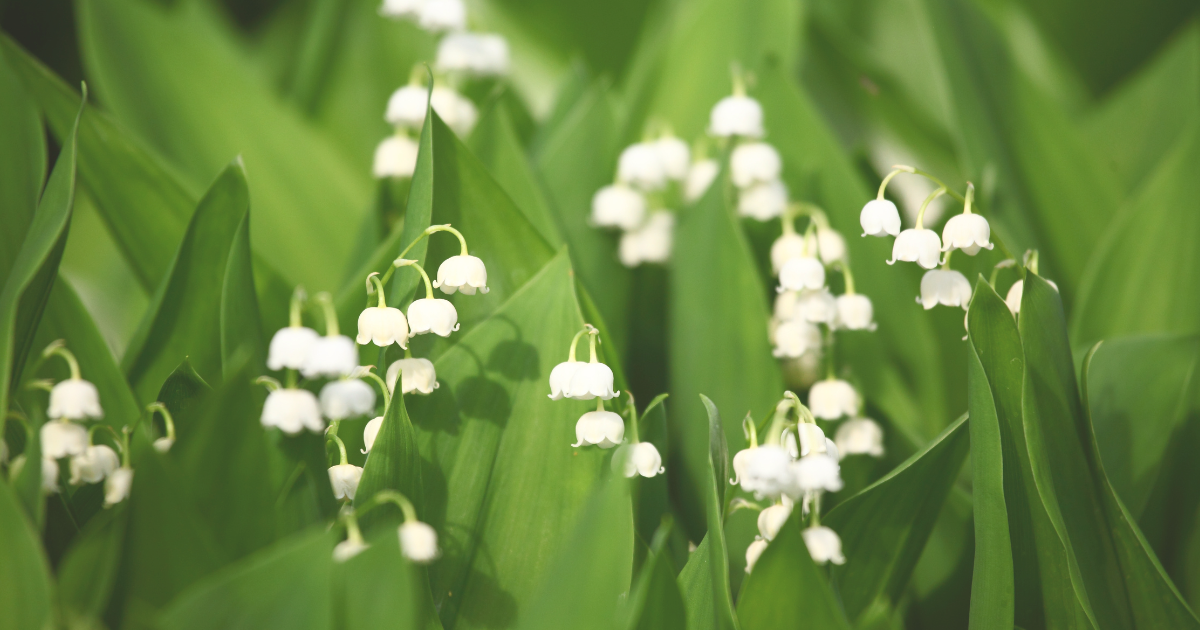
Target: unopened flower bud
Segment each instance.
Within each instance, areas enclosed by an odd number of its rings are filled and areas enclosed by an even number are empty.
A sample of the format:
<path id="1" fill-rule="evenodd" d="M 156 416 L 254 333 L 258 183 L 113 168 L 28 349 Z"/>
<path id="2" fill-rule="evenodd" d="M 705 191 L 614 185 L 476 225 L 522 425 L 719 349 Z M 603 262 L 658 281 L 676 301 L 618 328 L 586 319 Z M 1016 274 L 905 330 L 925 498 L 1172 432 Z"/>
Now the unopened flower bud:
<path id="1" fill-rule="evenodd" d="M 108 508 L 123 501 L 129 496 L 134 472 L 131 468 L 125 467 L 117 469 L 107 476 L 105 487 L 105 496 L 104 507 Z"/>
<path id="2" fill-rule="evenodd" d="M 767 540 L 759 539 L 750 543 L 746 551 L 746 573 L 750 573 L 760 557 L 768 545 Z"/>
<path id="3" fill-rule="evenodd" d="M 792 506 L 789 501 L 784 503 L 770 506 L 762 510 L 757 520 L 758 528 L 761 537 L 765 540 L 770 541 L 774 539 L 791 514 Z"/>
<path id="4" fill-rule="evenodd" d="M 333 559 L 337 562 L 345 562 L 350 559 L 369 548 L 369 545 L 364 542 L 361 538 L 355 539 L 349 538 L 341 542 L 336 545 L 333 552 Z"/>
<path id="5" fill-rule="evenodd" d="M 1023 280 L 1017 280 L 1010 288 L 1005 297 L 1005 303 L 1014 316 L 1019 313 L 1023 294 Z M 1058 291 L 1057 284 L 1051 280 L 1046 280 L 1051 287 Z"/>
<path id="6" fill-rule="evenodd" d="M 172 447 L 175 441 L 174 439 L 164 436 L 154 440 L 153 446 L 158 453 L 167 453 Z"/>
<path id="7" fill-rule="evenodd" d="M 363 434 L 365 451 L 370 452 L 381 428 L 383 420 L 382 415 L 371 420 L 365 425 Z"/>

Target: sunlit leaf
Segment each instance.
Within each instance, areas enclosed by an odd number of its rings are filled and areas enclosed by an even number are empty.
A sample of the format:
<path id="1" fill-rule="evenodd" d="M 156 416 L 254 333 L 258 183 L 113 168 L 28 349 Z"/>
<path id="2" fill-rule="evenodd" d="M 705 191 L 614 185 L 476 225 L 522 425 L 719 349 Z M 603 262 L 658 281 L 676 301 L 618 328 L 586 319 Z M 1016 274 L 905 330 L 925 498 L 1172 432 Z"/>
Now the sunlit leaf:
<path id="1" fill-rule="evenodd" d="M 11 488 L 6 483 L 0 483 L 0 549 L 3 553 L 4 562 L 0 564 L 0 607 L 5 613 L 0 619 L 0 628 L 7 630 L 38 630 L 46 626 L 51 620 L 52 585 L 49 564 L 39 543 L 39 537 L 21 508 Z"/>

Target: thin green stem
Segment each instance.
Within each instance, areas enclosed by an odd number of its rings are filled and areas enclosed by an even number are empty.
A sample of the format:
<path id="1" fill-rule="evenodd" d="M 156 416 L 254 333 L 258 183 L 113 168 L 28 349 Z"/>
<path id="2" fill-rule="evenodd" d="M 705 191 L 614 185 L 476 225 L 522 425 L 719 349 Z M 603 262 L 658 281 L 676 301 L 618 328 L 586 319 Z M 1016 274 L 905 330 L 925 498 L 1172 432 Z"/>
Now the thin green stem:
<path id="1" fill-rule="evenodd" d="M 635 401 L 632 393 L 627 393 L 627 407 L 629 412 L 630 422 L 631 443 L 635 444 L 639 442 L 638 423 L 638 414 Z"/>
<path id="2" fill-rule="evenodd" d="M 915 227 L 918 230 L 923 229 L 923 219 L 928 205 L 935 199 L 948 192 L 946 186 L 941 186 L 928 196 L 926 198 L 921 205 L 917 217 Z"/>
<path id="3" fill-rule="evenodd" d="M 403 513 L 406 522 L 418 521 L 414 506 L 405 495 L 397 491 L 389 489 L 383 489 L 378 491 L 366 502 L 354 510 L 355 515 L 361 515 L 376 507 L 385 503 L 393 503 L 399 506 Z"/>
<path id="4" fill-rule="evenodd" d="M 162 416 L 164 422 L 166 437 L 173 442 L 176 438 L 175 427 L 171 413 L 163 403 L 157 401 L 147 405 L 146 409 L 150 414 L 151 423 L 153 420 L 154 413 L 157 412 Z"/>
<path id="5" fill-rule="evenodd" d="M 384 288 L 379 276 L 379 272 L 373 272 L 366 278 L 366 287 L 368 296 L 373 292 L 378 293 L 378 308 L 387 308 Z M 374 284 L 374 288 L 372 288 L 372 281 Z"/>
<path id="6" fill-rule="evenodd" d="M 848 263 L 845 259 L 838 261 L 839 267 L 843 274 L 845 285 L 845 295 L 853 295 L 856 293 L 854 279 Z"/>
<path id="7" fill-rule="evenodd" d="M 746 87 L 745 82 L 740 64 L 736 62 L 731 63 L 732 89 L 733 95 L 738 96 L 746 96 Z"/>
<path id="8" fill-rule="evenodd" d="M 423 232 L 428 235 L 441 231 L 449 232 L 455 235 L 459 241 L 461 255 L 465 256 L 469 255 L 466 241 L 463 235 L 449 224 L 445 224 L 441 225 L 432 225 Z"/>
<path id="9" fill-rule="evenodd" d="M 809 251 L 809 247 L 810 243 L 815 243 L 815 239 L 816 223 L 810 221 L 805 231 L 804 236 L 803 252 L 804 256 L 813 256 Z"/>
<path id="10" fill-rule="evenodd" d="M 749 444 L 749 448 L 756 448 L 758 445 L 757 428 L 751 415 L 749 413 L 743 420 L 743 427 L 744 433 Z"/>
<path id="11" fill-rule="evenodd" d="M 434 299 L 432 284 L 428 275 L 421 265 L 415 260 L 401 258 L 394 261 L 393 266 L 398 267 L 410 266 L 415 268 L 420 274 L 424 282 L 426 290 L 426 299 Z"/>
<path id="12" fill-rule="evenodd" d="M 331 433 L 327 435 L 336 442 L 338 447 L 340 456 L 340 465 L 346 465 L 348 462 L 346 448 L 343 441 L 335 433 Z"/>
<path id="13" fill-rule="evenodd" d="M 940 187 L 945 189 L 946 193 L 956 200 L 961 203 L 965 203 L 965 197 L 954 191 L 941 180 L 931 173 L 919 168 L 909 167 L 907 168 L 912 168 L 912 173 L 920 175 L 928 179 Z"/>
<path id="14" fill-rule="evenodd" d="M 322 292 L 315 295 L 315 300 L 321 304 L 325 316 L 326 332 L 326 337 L 332 337 L 340 336 L 336 309 L 333 302 L 332 297 L 328 292 Z"/>
<path id="15" fill-rule="evenodd" d="M 596 397 L 596 412 L 600 412 L 604 411 L 603 399 L 599 397 Z"/>
<path id="16" fill-rule="evenodd" d="M 367 373 L 363 375 L 363 378 L 370 378 L 378 384 L 382 392 L 385 402 L 385 409 L 384 413 L 386 416 L 387 410 L 390 406 L 391 399 L 391 395 L 385 381 L 377 374 L 369 370 Z"/>
<path id="17" fill-rule="evenodd" d="M 891 172 L 887 175 L 883 179 L 877 193 L 877 200 L 884 200 L 886 188 L 892 179 L 900 173 L 904 172 L 909 173 L 915 173 L 915 168 L 902 165 L 896 165 Z"/>
<path id="18" fill-rule="evenodd" d="M 950 248 L 946 253 L 941 265 L 942 270 L 950 270 L 950 266 L 949 264 L 952 254 L 954 250 Z"/>
<path id="19" fill-rule="evenodd" d="M 971 208 L 972 206 L 974 195 L 974 186 L 972 182 L 967 182 L 967 192 L 965 197 L 963 214 L 971 214 L 972 212 Z"/>
<path id="20" fill-rule="evenodd" d="M 302 327 L 302 310 L 303 304 L 307 299 L 307 295 L 304 287 L 298 285 L 294 290 L 289 303 L 289 327 Z"/>
<path id="21" fill-rule="evenodd" d="M 812 496 L 811 511 L 811 526 L 815 527 L 820 525 L 821 497 L 820 492 L 814 492 Z"/>
<path id="22" fill-rule="evenodd" d="M 827 379 L 832 380 L 835 378 L 835 363 L 834 348 L 835 336 L 832 328 L 827 327 L 825 333 L 825 342 L 827 375 Z"/>
<path id="23" fill-rule="evenodd" d="M 280 382 L 276 379 L 272 377 L 263 375 L 255 379 L 254 384 L 266 386 L 265 387 L 271 392 L 275 391 L 281 388 Z"/>
<path id="24" fill-rule="evenodd" d="M 568 362 L 576 362 L 576 347 L 578 342 L 583 335 L 588 333 L 594 328 L 589 324 L 585 324 L 583 329 L 576 333 L 572 340 L 569 352 Z"/>
<path id="25" fill-rule="evenodd" d="M 589 337 L 589 346 L 590 356 L 589 363 L 598 363 L 598 357 L 596 349 L 599 333 L 597 329 L 593 328 L 588 331 Z"/>
<path id="26" fill-rule="evenodd" d="M 70 375 L 70 379 L 77 380 L 81 379 L 81 374 L 78 362 L 75 356 L 65 347 L 65 343 L 61 340 L 57 340 L 49 345 L 43 352 L 43 357 L 48 358 L 53 355 L 57 355 L 63 358 L 68 364 Z"/>

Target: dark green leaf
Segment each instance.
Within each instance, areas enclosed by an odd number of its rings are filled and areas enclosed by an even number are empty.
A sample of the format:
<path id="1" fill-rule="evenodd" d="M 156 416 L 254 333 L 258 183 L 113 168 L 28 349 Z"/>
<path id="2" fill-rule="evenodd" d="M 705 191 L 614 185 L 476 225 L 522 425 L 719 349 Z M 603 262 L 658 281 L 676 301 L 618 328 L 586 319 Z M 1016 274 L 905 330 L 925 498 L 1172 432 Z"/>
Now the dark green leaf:
<path id="1" fill-rule="evenodd" d="M 4 613 L 0 618 L 0 628 L 7 630 L 40 630 L 49 625 L 51 618 L 52 585 L 49 565 L 42 550 L 39 537 L 19 505 L 17 499 L 8 484 L 0 482 L 0 554 L 5 559 L 0 565 L 0 608 Z"/>
<path id="2" fill-rule="evenodd" d="M 361 480 L 355 496 L 355 504 L 360 505 L 369 500 L 380 490 L 389 489 L 399 491 L 413 502 L 420 517 L 424 518 L 421 472 L 421 461 L 417 446 L 417 437 L 405 405 L 404 395 L 397 390 L 366 460 Z M 389 519 L 392 525 L 398 524 L 398 519 Z"/>
<path id="3" fill-rule="evenodd" d="M 634 496 L 635 529 L 642 540 L 653 540 L 658 530 L 662 527 L 663 519 L 671 510 L 669 491 L 668 473 L 649 478 L 636 478 L 633 488 Z M 663 460 L 663 467 L 670 471 L 672 463 L 669 459 L 666 404 L 666 394 L 661 394 L 645 407 L 639 418 L 639 437 L 640 441 L 653 443 Z"/>
<path id="4" fill-rule="evenodd" d="M 0 207 L 5 209 L 0 218 L 0 278 L 7 278 L 20 249 L 37 205 L 45 175 L 46 163 L 46 149 L 42 127 L 35 102 L 22 85 L 16 70 L 0 52 L 0 176 L 6 184 L 0 188 Z"/>
<path id="5" fill-rule="evenodd" d="M 78 627 L 101 618 L 107 607 L 114 587 L 126 533 L 127 515 L 126 506 L 120 505 L 112 509 L 104 510 L 88 521 L 72 542 L 57 569 L 58 582 L 57 601 L 62 615 L 69 626 Z"/>
<path id="6" fill-rule="evenodd" d="M 243 218 L 234 235 L 227 258 L 220 296 L 220 335 L 222 375 L 226 378 L 232 377 L 234 367 L 239 364 L 249 365 L 254 372 L 261 373 L 265 368 L 267 340 L 264 338 L 256 291 L 250 240 L 250 218 L 248 212 Z"/>
<path id="7" fill-rule="evenodd" d="M 335 569 L 335 580 L 345 587 L 341 595 L 344 609 L 340 615 L 345 621 L 345 630 L 373 630 L 386 628 L 397 630 L 418 630 L 437 623 L 436 611 L 424 603 L 429 599 L 428 584 L 424 572 L 402 555 L 396 530 L 388 530 L 371 542 L 371 547 Z"/>
<path id="8" fill-rule="evenodd" d="M 625 614 L 627 619 L 625 627 L 631 630 L 683 630 L 686 626 L 686 607 L 677 581 L 668 546 L 672 524 L 669 517 L 662 522 L 655 534 L 646 559 L 631 589 Z"/>

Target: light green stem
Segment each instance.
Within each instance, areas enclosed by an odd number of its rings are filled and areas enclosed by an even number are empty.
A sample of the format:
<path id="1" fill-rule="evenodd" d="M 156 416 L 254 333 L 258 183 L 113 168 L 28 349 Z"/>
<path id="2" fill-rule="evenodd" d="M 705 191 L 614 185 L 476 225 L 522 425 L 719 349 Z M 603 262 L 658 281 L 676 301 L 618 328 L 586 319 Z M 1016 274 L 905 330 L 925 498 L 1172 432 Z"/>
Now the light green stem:
<path id="1" fill-rule="evenodd" d="M 593 327 L 589 332 L 588 330 L 589 338 L 590 363 L 598 363 L 598 357 L 596 347 L 599 335 L 599 331 Z"/>
<path id="2" fill-rule="evenodd" d="M 335 441 L 339 449 L 340 459 L 340 465 L 346 465 L 348 462 L 346 448 L 343 441 L 335 433 L 331 433 L 329 436 Z"/>
<path id="3" fill-rule="evenodd" d="M 302 327 L 302 310 L 303 304 L 307 299 L 307 295 L 303 286 L 297 286 L 294 290 L 289 303 L 289 327 Z"/>
<path id="4" fill-rule="evenodd" d="M 368 275 L 366 283 L 368 296 L 372 291 L 372 282 L 375 284 L 374 291 L 378 293 L 378 308 L 387 308 L 384 288 L 379 276 L 379 272 L 373 272 Z"/>
<path id="5" fill-rule="evenodd" d="M 166 437 L 173 442 L 176 436 L 175 431 L 175 426 L 173 422 L 173 418 L 170 412 L 164 404 L 160 402 L 154 402 L 147 405 L 146 409 L 150 414 L 151 421 L 153 421 L 153 416 L 156 411 L 162 416 L 164 422 L 166 433 Z"/>
<path id="6" fill-rule="evenodd" d="M 322 292 L 315 295 L 315 300 L 321 304 L 325 316 L 326 332 L 326 337 L 333 337 L 340 336 L 336 310 L 331 295 L 327 292 Z"/>
<path id="7" fill-rule="evenodd" d="M 391 401 L 391 395 L 384 379 L 374 372 L 368 371 L 362 378 L 370 378 L 378 384 L 382 392 L 385 402 L 384 416 L 386 415 Z M 402 378 L 402 375 L 398 375 L 398 378 Z"/>
<path id="8" fill-rule="evenodd" d="M 923 219 L 928 205 L 934 200 L 947 192 L 947 188 L 941 186 L 928 196 L 926 198 L 921 205 L 917 217 L 915 227 L 918 230 L 923 229 Z"/>
<path id="9" fill-rule="evenodd" d="M 77 380 L 81 379 L 81 374 L 78 362 L 73 353 L 66 348 L 63 340 L 57 340 L 49 345 L 43 352 L 43 358 L 48 358 L 53 355 L 57 355 L 63 358 L 68 364 L 70 375 L 70 379 Z"/>
<path id="10" fill-rule="evenodd" d="M 393 263 L 395 267 L 398 267 L 410 266 L 415 268 L 420 274 L 424 282 L 426 290 L 426 299 L 434 299 L 432 284 L 429 277 L 423 268 L 416 260 L 404 259 L 398 259 Z"/>
<path id="11" fill-rule="evenodd" d="M 912 173 L 915 172 L 915 168 L 902 165 L 895 165 L 893 169 L 882 181 L 877 194 L 877 200 L 884 200 L 886 189 L 891 180 L 897 175 L 902 172 Z"/>

